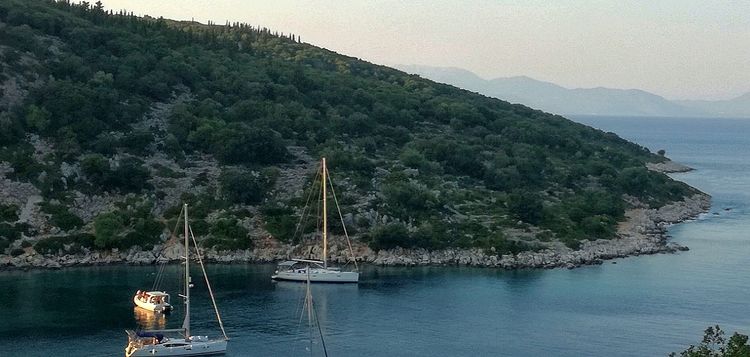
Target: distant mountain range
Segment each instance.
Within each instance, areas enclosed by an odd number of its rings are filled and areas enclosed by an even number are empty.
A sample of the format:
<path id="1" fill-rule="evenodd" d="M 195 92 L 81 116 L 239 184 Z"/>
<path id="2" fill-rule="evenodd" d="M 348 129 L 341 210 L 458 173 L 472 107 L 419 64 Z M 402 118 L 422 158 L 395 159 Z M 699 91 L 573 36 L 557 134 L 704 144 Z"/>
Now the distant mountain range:
<path id="1" fill-rule="evenodd" d="M 636 89 L 614 89 L 601 87 L 569 89 L 553 83 L 541 81 L 525 76 L 508 77 L 486 80 L 467 70 L 453 67 L 449 68 L 409 65 L 397 65 L 396 68 L 434 81 L 448 84 L 514 103 L 518 103 L 553 113 L 567 115 L 649 116 L 668 116 L 677 117 L 681 116 L 700 117 L 743 117 L 750 118 L 750 92 L 734 99 L 717 101 L 691 100 L 672 101 L 655 94 Z"/>

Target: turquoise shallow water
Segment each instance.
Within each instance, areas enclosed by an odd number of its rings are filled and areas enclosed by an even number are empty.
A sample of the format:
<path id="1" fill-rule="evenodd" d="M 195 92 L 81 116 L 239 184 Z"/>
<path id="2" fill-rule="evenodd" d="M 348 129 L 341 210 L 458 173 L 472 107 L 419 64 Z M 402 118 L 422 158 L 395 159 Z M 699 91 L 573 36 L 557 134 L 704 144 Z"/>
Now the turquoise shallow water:
<path id="1" fill-rule="evenodd" d="M 674 176 L 715 196 L 712 211 L 696 221 L 671 227 L 672 238 L 692 249 L 679 254 L 636 257 L 574 270 L 520 271 L 511 272 L 476 268 L 366 268 L 360 285 L 315 285 L 313 291 L 330 356 L 662 356 L 697 342 L 706 326 L 718 323 L 728 331 L 750 332 L 750 273 L 750 178 L 750 138 L 750 121 L 722 119 L 581 118 L 575 120 L 621 135 L 655 151 L 664 148 L 669 156 L 698 170 Z M 123 329 L 136 327 L 136 321 L 176 328 L 180 323 L 179 311 L 163 320 L 146 321 L 148 316 L 136 316 L 130 299 L 135 289 L 152 286 L 154 267 L 113 266 L 63 269 L 59 271 L 0 272 L 0 356 L 121 356 L 126 339 Z M 209 272 L 230 338 L 229 356 L 308 355 L 307 329 L 299 323 L 303 284 L 270 282 L 271 265 L 212 265 Z M 206 295 L 196 289 L 194 324 L 196 332 L 216 333 Z M 177 267 L 170 267 L 167 274 L 176 275 Z"/>

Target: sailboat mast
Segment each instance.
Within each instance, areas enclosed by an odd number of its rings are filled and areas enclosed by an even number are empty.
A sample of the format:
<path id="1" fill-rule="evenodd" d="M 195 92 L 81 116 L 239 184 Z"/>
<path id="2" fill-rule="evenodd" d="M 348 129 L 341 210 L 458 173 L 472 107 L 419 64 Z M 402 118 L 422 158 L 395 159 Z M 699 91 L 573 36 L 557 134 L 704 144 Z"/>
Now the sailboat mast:
<path id="1" fill-rule="evenodd" d="M 190 337 L 190 285 L 189 262 L 189 235 L 188 212 L 188 205 L 184 203 L 184 212 L 185 256 L 185 306 L 186 304 L 185 312 L 185 316 L 183 324 L 183 328 L 185 329 L 185 335 L 186 339 Z"/>
<path id="2" fill-rule="evenodd" d="M 326 166 L 326 159 L 322 158 L 322 185 L 323 207 L 323 227 L 322 231 L 323 239 L 323 253 L 322 260 L 324 263 L 324 267 L 327 268 L 327 204 L 326 193 L 327 179 L 326 175 L 327 171 Z"/>

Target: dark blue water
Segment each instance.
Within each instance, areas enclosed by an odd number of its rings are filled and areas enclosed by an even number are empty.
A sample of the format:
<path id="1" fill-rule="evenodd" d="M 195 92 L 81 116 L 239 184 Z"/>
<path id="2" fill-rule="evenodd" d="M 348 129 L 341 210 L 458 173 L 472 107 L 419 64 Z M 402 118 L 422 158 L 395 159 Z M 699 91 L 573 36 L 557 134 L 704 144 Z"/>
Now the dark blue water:
<path id="1" fill-rule="evenodd" d="M 572 270 L 522 271 L 464 268 L 366 268 L 360 285 L 315 285 L 313 291 L 330 356 L 662 356 L 698 342 L 706 326 L 719 323 L 727 331 L 750 332 L 750 236 L 750 178 L 750 137 L 750 121 L 717 119 L 581 118 L 575 120 L 618 134 L 653 150 L 665 149 L 668 156 L 697 170 L 673 176 L 715 196 L 711 213 L 694 222 L 677 225 L 670 230 L 673 239 L 692 248 L 689 252 L 621 259 L 614 263 Z M 0 272 L 0 356 L 121 356 L 126 339 L 123 329 L 136 327 L 136 320 L 156 326 L 177 327 L 180 322 L 179 312 L 160 321 L 135 313 L 130 300 L 134 289 L 151 286 L 154 267 L 111 267 L 70 268 L 59 271 Z M 230 340 L 230 356 L 310 355 L 306 322 L 299 323 L 304 285 L 291 283 L 273 283 L 268 279 L 274 267 L 262 265 L 219 265 L 208 267 Z M 217 331 L 205 294 L 197 293 L 193 320 L 196 331 L 215 335 Z M 312 346 L 312 354 L 319 352 L 320 344 Z M 166 273 L 176 276 L 176 266 Z"/>

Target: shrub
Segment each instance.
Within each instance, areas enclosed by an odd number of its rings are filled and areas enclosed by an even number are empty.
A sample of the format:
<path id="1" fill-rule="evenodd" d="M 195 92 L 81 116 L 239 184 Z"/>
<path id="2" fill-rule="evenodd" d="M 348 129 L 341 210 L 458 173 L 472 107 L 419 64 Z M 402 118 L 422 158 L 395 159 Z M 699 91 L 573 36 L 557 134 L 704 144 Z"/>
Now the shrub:
<path id="1" fill-rule="evenodd" d="M 440 206 L 440 202 L 437 196 L 425 186 L 414 182 L 406 182 L 401 181 L 385 185 L 382 189 L 389 212 L 395 216 L 404 219 L 412 217 L 421 217 L 431 213 L 430 211 Z"/>
<path id="2" fill-rule="evenodd" d="M 748 336 L 735 332 L 731 337 L 727 339 L 723 330 L 722 331 L 719 325 L 714 326 L 709 326 L 704 332 L 704 336 L 701 342 L 697 346 L 693 345 L 679 354 L 680 357 L 746 357 L 750 356 L 750 345 L 748 345 Z M 677 353 L 669 353 L 669 357 L 678 357 Z"/>
<path id="3" fill-rule="evenodd" d="M 266 206 L 261 209 L 264 220 L 264 228 L 277 239 L 284 242 L 292 242 L 294 239 L 299 238 L 294 236 L 298 222 L 298 218 L 292 209 L 275 206 Z"/>
<path id="4" fill-rule="evenodd" d="M 225 128 L 213 132 L 212 138 L 214 150 L 220 159 L 224 162 L 232 164 L 273 164 L 287 161 L 289 154 L 283 141 L 279 133 L 267 128 L 251 128 L 243 123 L 231 123 Z"/>
<path id="5" fill-rule="evenodd" d="M 528 191 L 518 189 L 520 190 L 514 190 L 508 197 L 508 210 L 517 218 L 527 223 L 536 224 L 542 219 L 543 205 L 541 198 L 538 193 Z"/>
<path id="6" fill-rule="evenodd" d="M 95 239 L 93 235 L 86 233 L 80 233 L 82 234 L 77 234 L 62 236 L 55 236 L 41 239 L 34 245 L 34 249 L 41 254 L 58 254 L 59 252 L 71 254 L 81 253 L 83 248 L 93 248 Z"/>
<path id="7" fill-rule="evenodd" d="M 9 161 L 13 169 L 12 177 L 27 181 L 32 181 L 38 177 L 44 169 L 44 166 L 38 163 L 33 157 L 32 153 L 33 153 L 32 149 L 24 147 L 13 151 Z"/>
<path id="8" fill-rule="evenodd" d="M 210 228 L 211 237 L 203 241 L 203 246 L 212 247 L 218 250 L 227 250 L 250 249 L 254 246 L 253 242 L 248 235 L 248 231 L 243 227 L 238 224 L 238 220 L 234 219 L 218 219 Z"/>
<path id="9" fill-rule="evenodd" d="M 20 225 L 13 225 L 6 223 L 0 223 L 0 238 L 3 238 L 10 242 L 12 242 L 20 238 L 21 234 L 24 231 Z"/>
<path id="10" fill-rule="evenodd" d="M 128 152 L 135 155 L 144 156 L 147 154 L 149 145 L 153 142 L 154 137 L 153 133 L 147 130 L 140 129 L 142 130 L 135 130 L 127 134 L 120 142 L 123 147 L 127 149 Z"/>
<path id="11" fill-rule="evenodd" d="M 110 165 L 108 160 L 101 154 L 92 154 L 83 157 L 80 162 L 81 169 L 85 176 L 94 184 L 100 185 L 105 183 L 105 178 L 110 176 Z"/>
<path id="12" fill-rule="evenodd" d="M 446 225 L 439 221 L 429 222 L 421 224 L 415 232 L 411 234 L 411 243 L 416 247 L 431 249 L 438 249 L 445 248 L 449 240 L 448 235 L 450 234 Z"/>
<path id="13" fill-rule="evenodd" d="M 10 222 L 14 222 L 18 220 L 18 207 L 13 205 L 0 204 L 0 221 Z"/>
<path id="14" fill-rule="evenodd" d="M 387 249 L 391 249 L 397 247 L 408 248 L 412 246 L 410 239 L 409 233 L 406 227 L 403 223 L 388 223 L 390 224 L 381 225 L 374 228 L 371 233 L 371 240 L 370 245 L 374 250 Z"/>
<path id="15" fill-rule="evenodd" d="M 229 201 L 236 203 L 251 204 L 249 205 L 260 203 L 272 186 L 275 178 L 267 174 L 256 172 L 247 172 L 236 170 L 230 170 L 222 173 L 220 179 L 222 191 L 226 196 Z"/>
<path id="16" fill-rule="evenodd" d="M 146 250 L 152 249 L 154 244 L 159 242 L 161 234 L 163 231 L 163 225 L 159 222 L 150 218 L 136 218 L 131 227 L 132 230 L 127 233 L 124 238 L 118 240 L 116 245 L 120 248 L 128 248 L 137 245 Z"/>
<path id="17" fill-rule="evenodd" d="M 110 248 L 115 246 L 118 235 L 124 231 L 124 223 L 122 218 L 115 213 L 110 212 L 108 213 L 101 214 L 94 219 L 94 234 L 95 238 L 94 243 L 97 248 Z"/>
<path id="18" fill-rule="evenodd" d="M 84 223 L 82 219 L 68 211 L 68 209 L 61 205 L 54 204 L 47 202 L 41 204 L 42 211 L 51 215 L 50 220 L 52 224 L 66 231 L 76 228 L 81 227 Z"/>
<path id="19" fill-rule="evenodd" d="M 136 192 L 149 187 L 148 181 L 150 178 L 150 173 L 148 169 L 143 166 L 143 161 L 136 158 L 130 157 L 122 160 L 117 168 L 111 172 L 107 180 L 110 185 L 118 188 L 126 192 Z"/>
<path id="20" fill-rule="evenodd" d="M 50 123 L 50 112 L 45 109 L 32 104 L 28 107 L 26 115 L 26 124 L 37 132 L 43 132 L 47 128 Z"/>
<path id="21" fill-rule="evenodd" d="M 592 240 L 597 239 L 608 239 L 613 238 L 616 232 L 616 222 L 612 217 L 604 215 L 597 215 L 585 218 L 580 222 L 581 229 L 587 236 L 587 238 Z"/>

